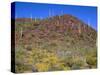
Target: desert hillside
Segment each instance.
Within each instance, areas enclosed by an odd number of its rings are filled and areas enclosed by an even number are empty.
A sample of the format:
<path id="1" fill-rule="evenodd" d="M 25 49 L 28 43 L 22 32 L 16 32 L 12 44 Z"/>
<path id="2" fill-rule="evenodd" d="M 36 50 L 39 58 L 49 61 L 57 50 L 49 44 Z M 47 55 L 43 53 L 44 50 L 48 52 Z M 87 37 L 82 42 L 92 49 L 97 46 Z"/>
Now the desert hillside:
<path id="1" fill-rule="evenodd" d="M 64 14 L 66 15 L 55 16 L 43 19 L 39 19 L 35 18 L 31 19 L 32 18 L 19 18 L 15 19 L 15 42 L 16 64 L 16 72 L 31 72 L 46 71 L 50 71 L 67 70 L 81 69 L 96 68 L 97 66 L 97 49 L 96 45 L 97 31 L 92 28 L 91 25 L 89 25 L 83 22 L 76 17 L 73 16 L 68 14 Z"/>

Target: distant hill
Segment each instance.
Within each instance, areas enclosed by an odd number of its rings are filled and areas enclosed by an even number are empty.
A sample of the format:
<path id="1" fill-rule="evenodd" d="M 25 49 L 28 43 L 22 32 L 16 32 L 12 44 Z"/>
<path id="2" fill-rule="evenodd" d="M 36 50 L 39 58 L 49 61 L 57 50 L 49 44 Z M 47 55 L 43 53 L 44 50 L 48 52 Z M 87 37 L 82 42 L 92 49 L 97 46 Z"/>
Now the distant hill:
<path id="1" fill-rule="evenodd" d="M 41 39 L 45 39 L 45 38 L 49 40 L 57 39 L 60 40 L 64 40 L 64 38 L 68 36 L 69 37 L 75 39 L 75 41 L 81 42 L 80 41 L 80 40 L 87 44 L 88 45 L 94 44 L 92 45 L 94 46 L 96 42 L 97 33 L 94 29 L 90 27 L 90 25 L 84 23 L 77 18 L 70 15 L 65 14 L 65 15 L 60 16 L 56 16 L 48 18 L 41 20 L 38 19 L 38 20 L 27 18 L 20 18 L 16 19 L 16 23 L 18 23 L 19 22 L 24 24 L 25 23 L 27 24 L 20 26 L 19 24 L 19 30 L 22 26 L 23 30 L 23 40 L 27 40 L 30 39 L 27 37 L 31 37 L 30 38 L 31 39 L 38 37 Z M 26 43 L 28 43 L 27 41 Z M 19 35 L 20 37 L 20 34 Z"/>

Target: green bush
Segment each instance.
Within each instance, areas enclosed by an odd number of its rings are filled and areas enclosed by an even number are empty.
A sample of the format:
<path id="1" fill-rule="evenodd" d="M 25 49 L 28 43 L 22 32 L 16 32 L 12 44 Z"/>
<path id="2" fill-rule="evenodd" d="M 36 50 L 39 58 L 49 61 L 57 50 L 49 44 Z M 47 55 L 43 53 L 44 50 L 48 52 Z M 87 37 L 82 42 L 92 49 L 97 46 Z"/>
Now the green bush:
<path id="1" fill-rule="evenodd" d="M 87 55 L 86 60 L 87 64 L 91 67 L 90 68 L 97 65 L 97 58 L 96 57 L 88 56 Z"/>
<path id="2" fill-rule="evenodd" d="M 73 59 L 75 60 L 73 65 L 72 68 L 73 69 L 81 69 L 84 65 L 85 64 L 84 61 L 83 61 L 79 58 L 76 59 L 78 60 Z"/>
<path id="3" fill-rule="evenodd" d="M 93 68 L 97 67 L 97 50 L 95 49 L 93 50 L 91 50 L 91 51 L 87 53 L 86 57 L 86 61 L 89 66 L 89 68 Z"/>

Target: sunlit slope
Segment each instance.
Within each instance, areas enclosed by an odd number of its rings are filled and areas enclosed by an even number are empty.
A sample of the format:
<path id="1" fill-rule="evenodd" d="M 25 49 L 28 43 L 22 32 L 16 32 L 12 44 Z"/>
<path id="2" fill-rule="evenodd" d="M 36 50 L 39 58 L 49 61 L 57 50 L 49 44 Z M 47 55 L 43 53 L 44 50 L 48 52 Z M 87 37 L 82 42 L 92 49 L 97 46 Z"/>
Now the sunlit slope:
<path id="1" fill-rule="evenodd" d="M 96 68 L 97 62 L 97 49 L 96 45 L 97 31 L 92 28 L 91 29 L 91 25 L 83 23 L 82 21 L 75 17 L 71 15 L 65 14 L 66 15 L 56 16 L 51 17 L 44 19 L 39 19 L 33 18 L 35 19 L 25 18 L 17 18 L 15 21 L 15 35 L 16 51 L 16 72 L 30 72 L 45 71 L 49 71 L 64 70 L 81 69 L 92 68 Z"/>

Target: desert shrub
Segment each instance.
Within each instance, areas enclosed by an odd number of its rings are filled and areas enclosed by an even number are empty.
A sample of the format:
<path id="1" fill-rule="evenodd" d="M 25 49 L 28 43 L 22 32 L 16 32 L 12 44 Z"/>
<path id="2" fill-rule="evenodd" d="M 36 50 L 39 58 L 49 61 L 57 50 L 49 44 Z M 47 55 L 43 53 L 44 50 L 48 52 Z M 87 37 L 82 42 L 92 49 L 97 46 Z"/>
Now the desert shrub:
<path id="1" fill-rule="evenodd" d="M 19 63 L 15 65 L 15 71 L 20 73 L 24 72 L 24 65 L 20 63 Z"/>
<path id="2" fill-rule="evenodd" d="M 42 25 L 40 25 L 39 28 L 39 30 L 44 31 L 46 27 Z"/>
<path id="3" fill-rule="evenodd" d="M 51 43 L 48 45 L 51 47 L 56 47 L 57 45 L 57 43 L 53 43 L 55 42 Z"/>
<path id="4" fill-rule="evenodd" d="M 67 64 L 66 66 L 64 62 L 60 62 L 55 66 L 56 70 L 70 70 L 70 68 Z"/>
<path id="5" fill-rule="evenodd" d="M 16 55 L 15 53 L 16 63 L 17 61 L 18 60 L 22 60 L 20 61 L 24 60 L 25 51 L 21 48 L 15 51 Z M 21 49 L 23 50 L 20 50 Z"/>
<path id="6" fill-rule="evenodd" d="M 67 67 L 68 66 L 71 68 L 74 63 L 73 58 L 70 56 L 68 56 L 63 59 L 65 60 L 63 60 Z"/>
<path id="7" fill-rule="evenodd" d="M 89 66 L 89 68 L 96 67 L 97 63 L 97 58 L 92 56 L 87 56 L 86 59 L 86 61 Z"/>
<path id="8" fill-rule="evenodd" d="M 59 59 L 56 54 L 52 52 L 48 52 L 47 50 L 41 49 L 33 48 L 32 52 L 29 53 L 27 58 L 25 58 L 27 62 L 28 63 L 34 65 L 36 66 L 34 67 L 38 70 L 36 71 L 47 71 L 60 70 L 66 70 L 70 69 L 70 67 L 66 65 L 65 65 L 63 61 L 60 61 L 63 59 Z"/>
<path id="9" fill-rule="evenodd" d="M 42 48 L 47 50 L 51 52 L 55 50 L 58 46 L 57 43 L 52 42 L 50 43 L 43 44 Z"/>
<path id="10" fill-rule="evenodd" d="M 73 56 L 66 56 L 63 60 L 65 67 L 66 65 L 68 69 L 81 69 L 84 65 L 84 61 L 79 57 L 80 58 L 76 57 L 73 58 Z"/>
<path id="11" fill-rule="evenodd" d="M 27 68 L 24 64 L 26 52 L 22 49 L 21 48 L 17 50 L 16 49 L 15 60 L 15 71 L 20 73 L 25 71 L 28 67 Z"/>
<path id="12" fill-rule="evenodd" d="M 49 68 L 49 64 L 45 63 L 41 63 L 43 62 L 39 63 L 36 63 L 35 66 L 39 72 L 44 71 L 48 71 Z"/>
<path id="13" fill-rule="evenodd" d="M 85 64 L 83 60 L 80 59 L 82 58 L 77 58 L 75 59 L 77 60 L 73 59 L 74 61 L 74 65 L 73 63 L 72 69 L 81 69 L 84 65 Z"/>
<path id="14" fill-rule="evenodd" d="M 95 68 L 97 65 L 97 49 L 95 48 L 94 47 L 92 51 L 91 49 L 88 53 L 87 51 L 86 58 L 86 62 L 89 66 L 89 68 Z"/>
<path id="15" fill-rule="evenodd" d="M 17 63 L 15 67 L 16 71 L 16 73 L 22 73 L 27 71 L 31 72 L 32 66 L 26 65 L 23 63 Z"/>
<path id="16" fill-rule="evenodd" d="M 97 49 L 95 48 L 90 49 L 92 48 L 88 49 L 86 52 L 86 56 L 90 55 L 89 56 L 97 57 Z"/>

